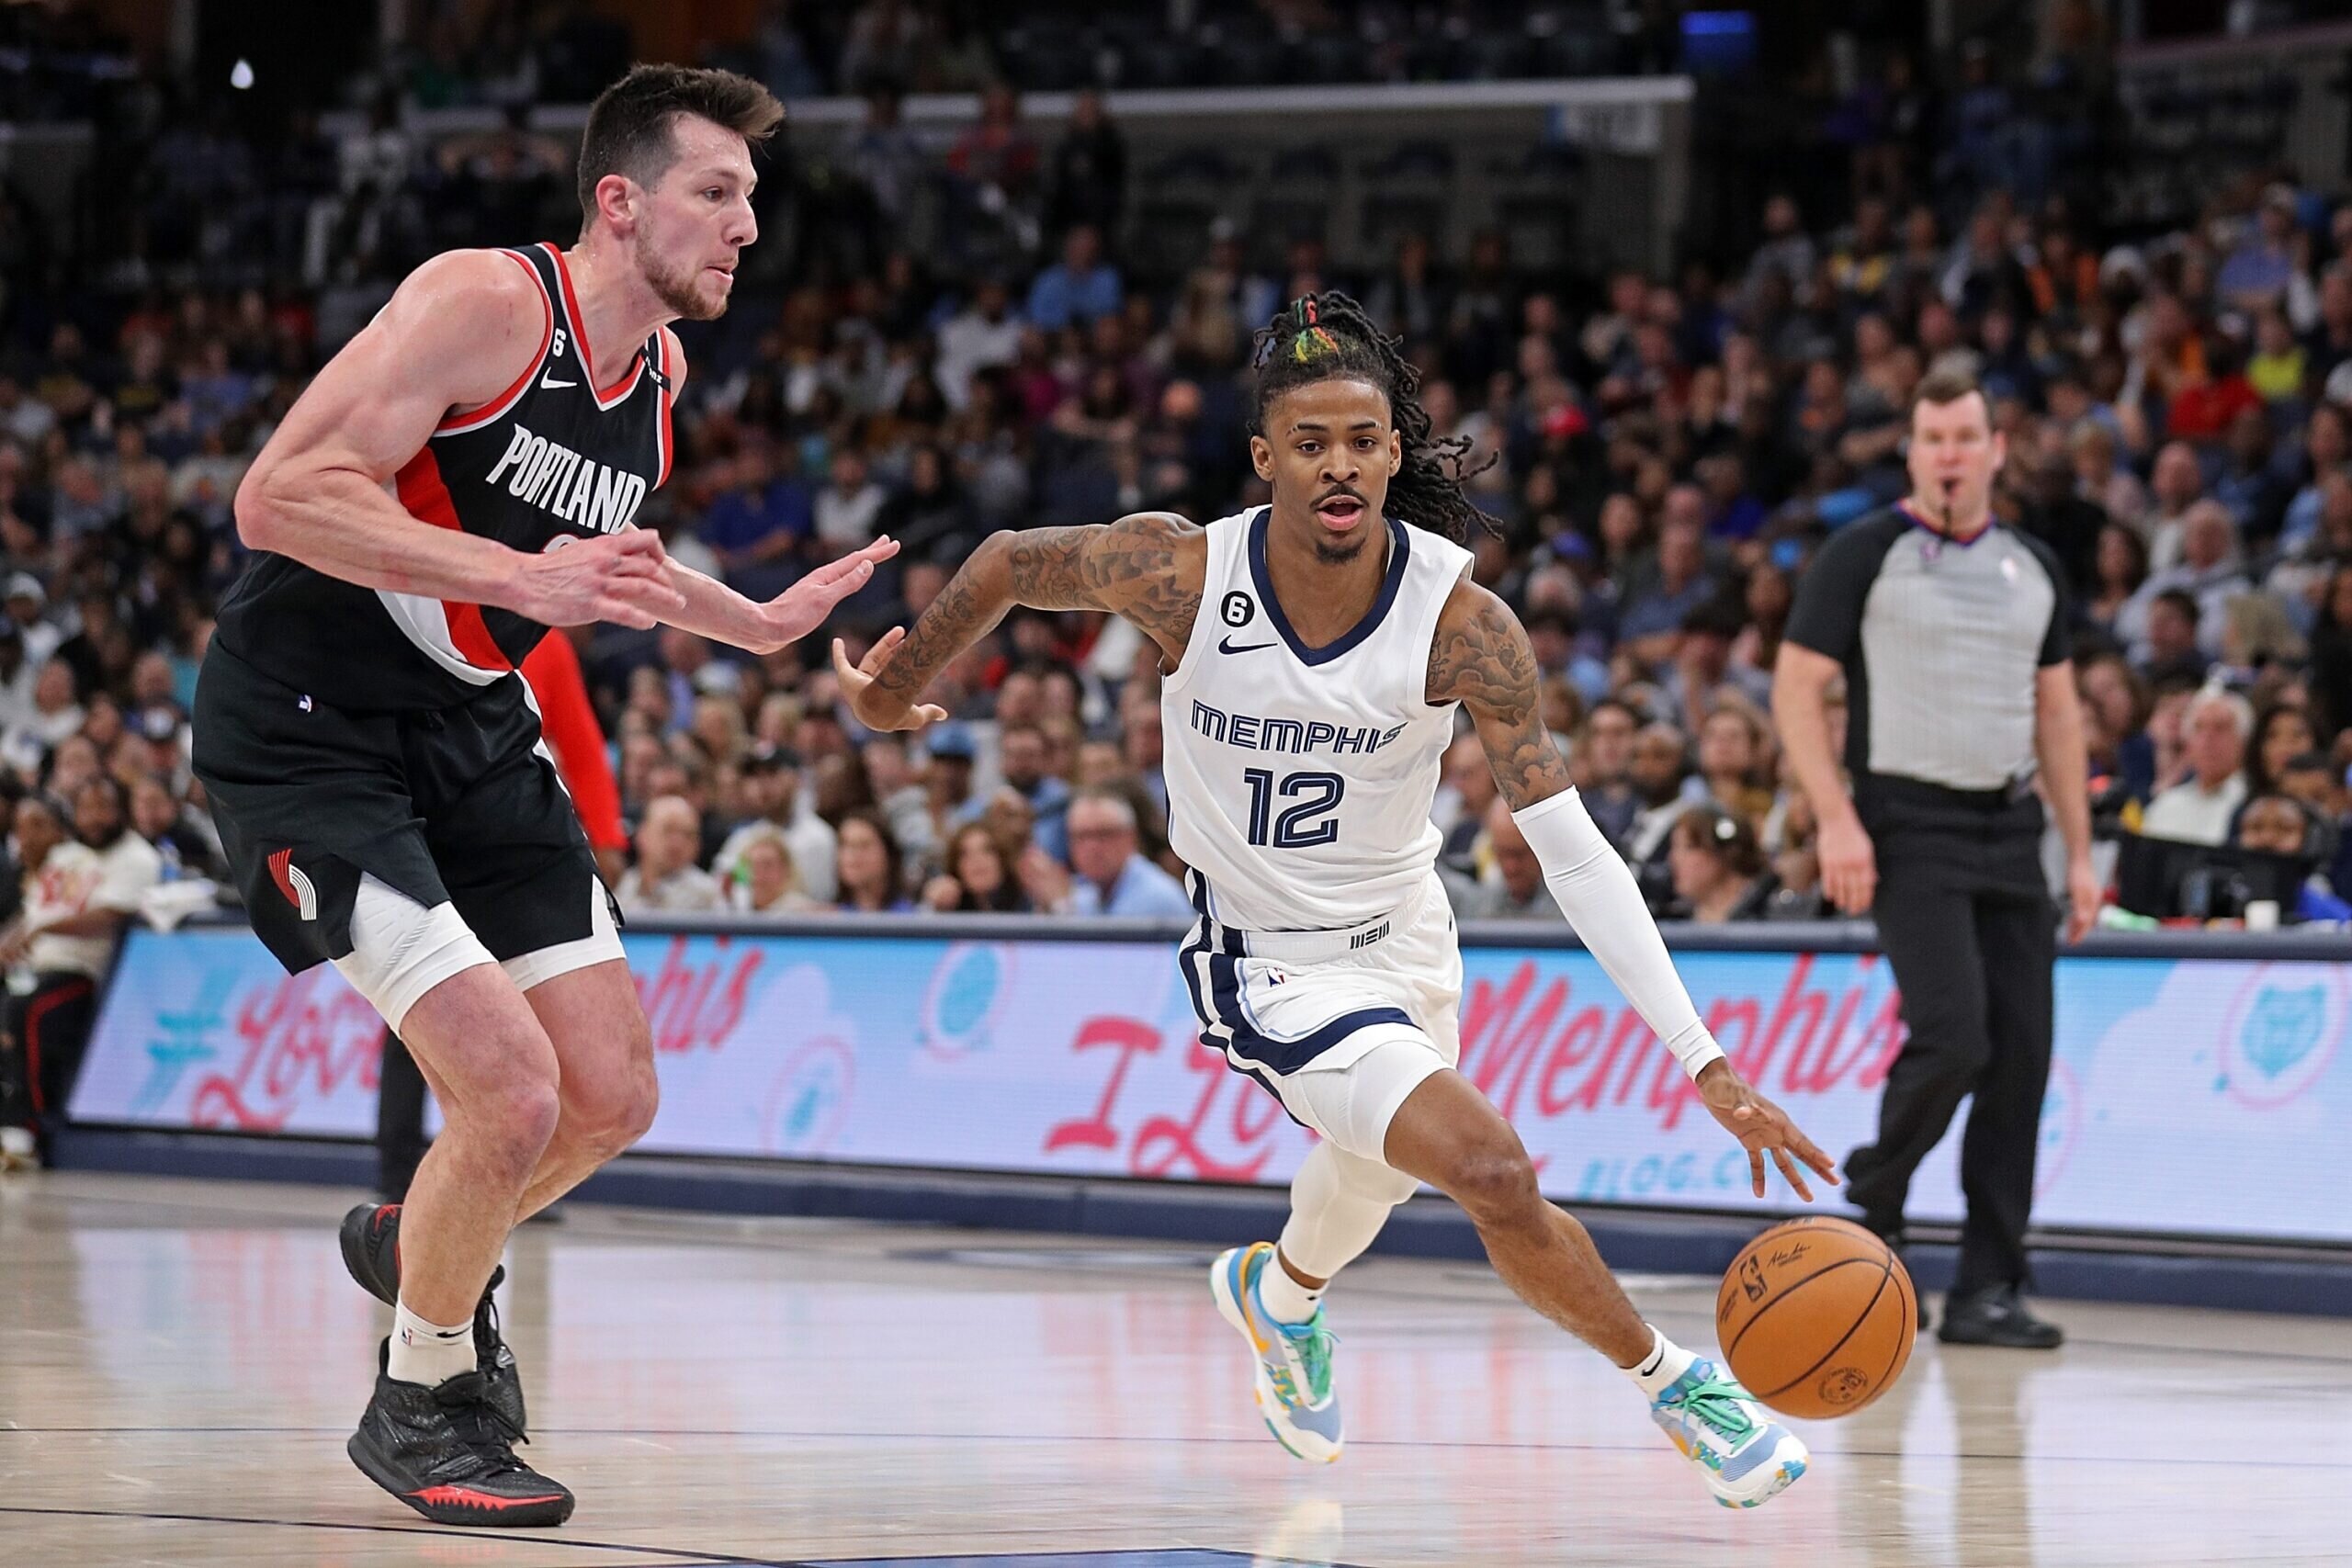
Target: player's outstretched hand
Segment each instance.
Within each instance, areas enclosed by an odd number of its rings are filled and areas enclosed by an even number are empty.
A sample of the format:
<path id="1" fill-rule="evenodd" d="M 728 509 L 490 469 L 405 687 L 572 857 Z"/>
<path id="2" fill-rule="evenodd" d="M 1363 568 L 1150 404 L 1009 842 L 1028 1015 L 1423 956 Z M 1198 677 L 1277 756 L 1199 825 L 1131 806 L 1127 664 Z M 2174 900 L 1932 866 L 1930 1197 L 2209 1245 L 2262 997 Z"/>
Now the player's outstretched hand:
<path id="1" fill-rule="evenodd" d="M 859 549 L 810 571 L 776 598 L 762 606 L 765 646 L 752 649 L 762 654 L 788 646 L 821 625 L 840 603 L 869 583 L 878 564 L 898 554 L 899 542 L 884 535 Z"/>
<path id="2" fill-rule="evenodd" d="M 1767 1152 L 1802 1200 L 1812 1202 L 1814 1194 L 1791 1155 L 1834 1187 L 1839 1179 L 1833 1161 L 1797 1127 L 1785 1112 L 1740 1077 L 1726 1059 L 1718 1059 L 1701 1071 L 1697 1082 L 1709 1111 L 1747 1149 L 1755 1196 L 1765 1196 L 1765 1156 Z"/>
<path id="3" fill-rule="evenodd" d="M 560 627 L 609 621 L 640 629 L 650 628 L 684 606 L 684 598 L 669 581 L 660 536 L 649 530 L 628 529 L 524 558 L 520 589 L 512 608 L 548 626 Z"/>
<path id="4" fill-rule="evenodd" d="M 883 690 L 876 680 L 906 636 L 903 626 L 894 626 L 874 644 L 863 660 L 854 665 L 848 660 L 843 641 L 836 637 L 832 645 L 833 663 L 842 694 L 856 718 L 870 730 L 882 731 L 916 729 L 948 717 L 944 708 L 932 704 L 910 705 L 904 697 Z"/>

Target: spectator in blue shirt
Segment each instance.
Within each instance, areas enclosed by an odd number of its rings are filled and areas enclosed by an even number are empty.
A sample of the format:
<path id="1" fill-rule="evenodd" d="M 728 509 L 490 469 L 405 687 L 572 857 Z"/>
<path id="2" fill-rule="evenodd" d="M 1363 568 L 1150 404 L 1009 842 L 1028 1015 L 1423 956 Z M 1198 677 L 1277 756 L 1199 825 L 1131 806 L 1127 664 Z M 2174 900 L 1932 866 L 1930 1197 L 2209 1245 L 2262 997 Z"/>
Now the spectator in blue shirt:
<path id="1" fill-rule="evenodd" d="M 1193 911 L 1179 882 L 1138 852 L 1139 834 L 1133 806 L 1116 793 L 1090 788 L 1077 793 L 1067 812 L 1069 845 L 1075 875 L 1068 907 L 1071 914 L 1124 917 L 1190 918 Z"/>
<path id="2" fill-rule="evenodd" d="M 1057 861 L 1069 863 L 1066 814 L 1073 795 L 1068 783 L 1047 772 L 1048 750 L 1046 734 L 1035 724 L 1017 723 L 1005 726 L 999 735 L 999 770 L 1004 784 L 1017 792 L 1029 806 L 1034 816 L 1033 840 Z M 979 819 L 988 803 L 975 798 L 957 817 L 954 825 L 959 827 Z"/>
<path id="3" fill-rule="evenodd" d="M 1091 224 L 1073 224 L 1064 240 L 1061 262 L 1036 276 L 1028 297 L 1026 314 L 1031 323 L 1049 333 L 1117 313 L 1123 306 L 1123 287 L 1119 272 L 1102 258 L 1101 235 Z"/>
<path id="4" fill-rule="evenodd" d="M 2249 312 L 2280 300 L 2299 270 L 2293 242 L 2297 197 L 2292 187 L 2275 185 L 2266 190 L 2257 213 L 2256 229 L 2224 259 L 2216 279 L 2217 289 L 2226 302 Z"/>
<path id="5" fill-rule="evenodd" d="M 774 446 L 763 436 L 749 437 L 735 463 L 733 486 L 712 500 L 699 536 L 718 554 L 727 582 L 750 598 L 762 601 L 778 594 L 801 574 L 803 550 L 813 530 L 813 503 L 809 491 L 795 478 L 779 472 Z"/>
<path id="6" fill-rule="evenodd" d="M 1705 569 L 1702 521 L 1675 507 L 1676 496 L 1670 495 L 1660 527 L 1658 543 L 1649 581 L 1629 598 L 1619 622 L 1619 638 L 1646 662 L 1655 662 L 1671 655 L 1686 615 L 1715 597 L 1719 583 Z"/>

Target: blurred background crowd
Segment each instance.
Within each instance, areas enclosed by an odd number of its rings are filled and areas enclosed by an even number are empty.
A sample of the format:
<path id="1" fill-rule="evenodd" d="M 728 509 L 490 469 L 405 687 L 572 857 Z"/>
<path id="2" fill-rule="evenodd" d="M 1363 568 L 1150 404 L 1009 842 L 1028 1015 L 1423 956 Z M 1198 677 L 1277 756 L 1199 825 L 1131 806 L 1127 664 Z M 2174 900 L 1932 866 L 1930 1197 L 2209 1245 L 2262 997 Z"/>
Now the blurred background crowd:
<path id="1" fill-rule="evenodd" d="M 1809 811 L 1779 764 L 1767 689 L 1792 586 L 1820 540 L 1903 492 L 1906 398 L 1930 367 L 1963 360 L 1987 386 L 2008 451 L 1997 508 L 2066 565 L 2100 830 L 2286 858 L 2290 919 L 2345 917 L 2352 871 L 2352 202 L 2262 137 L 2170 153 L 2166 185 L 2149 186 L 2120 65 L 2175 6 L 1811 6 L 1705 28 L 1674 5 L 1170 3 L 1127 23 L 1060 6 L 871 1 L 719 6 L 737 25 L 678 55 L 754 73 L 796 104 L 758 193 L 763 230 L 726 319 L 682 331 L 693 361 L 673 480 L 642 514 L 681 558 L 759 596 L 880 533 L 906 548 L 839 622 L 853 649 L 919 614 L 989 531 L 1162 509 L 1205 521 L 1261 502 L 1243 430 L 1251 331 L 1307 288 L 1344 288 L 1405 341 L 1436 429 L 1476 451 L 1477 576 L 1524 617 L 1545 672 L 1546 716 L 1595 816 L 1623 849 L 1662 917 L 1715 922 L 1820 915 Z M 671 37 L 625 5 L 386 2 L 374 30 L 288 89 L 285 62 L 212 39 L 141 39 L 119 6 L 67 4 L 0 8 L 0 107 L 17 130 L 0 197 L 0 766 L 25 900 L 60 841 L 107 855 L 116 882 L 212 876 L 220 851 L 187 767 L 188 704 L 217 600 L 243 562 L 231 507 L 240 476 L 306 381 L 419 260 L 450 246 L 571 241 L 579 223 L 560 114 Z M 864 734 L 841 706 L 820 638 L 761 660 L 681 633 L 572 632 L 621 801 L 608 867 L 628 911 L 934 909 L 1175 915 L 1153 659 L 1131 628 L 1091 615 L 1018 613 L 933 687 L 954 719 L 912 739 Z M 1670 118 L 1482 160 L 1466 175 L 1536 195 L 1471 223 L 1407 195 L 1452 181 L 1465 148 L 1402 122 L 1369 162 L 1309 142 L 1230 186 L 1219 164 L 1247 153 L 1211 115 L 1141 138 L 1119 107 L 1127 90 L 1602 76 L 1696 79 Z M 1446 876 L 1464 918 L 1559 919 L 1470 738 L 1448 753 L 1437 807 Z M 1669 177 L 1689 197 L 1657 245 L 1547 242 L 1544 206 L 1603 213 L 1592 191 L 1632 170 L 1654 219 Z M 2173 871 L 2142 914 L 2234 915 L 2224 877 Z M 41 166 L 44 130 L 74 126 L 74 179 Z M 2297 22 L 2293 6 L 2227 6 L 2212 26 Z"/>

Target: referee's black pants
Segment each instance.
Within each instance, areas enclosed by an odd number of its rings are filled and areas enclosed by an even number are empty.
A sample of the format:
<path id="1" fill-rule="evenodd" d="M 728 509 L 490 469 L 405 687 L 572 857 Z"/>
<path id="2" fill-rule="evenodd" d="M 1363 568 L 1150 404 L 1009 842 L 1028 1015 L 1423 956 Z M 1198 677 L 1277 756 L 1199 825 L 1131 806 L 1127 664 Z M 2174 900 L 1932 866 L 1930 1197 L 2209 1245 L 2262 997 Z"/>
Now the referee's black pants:
<path id="1" fill-rule="evenodd" d="M 2056 912 L 2039 858 L 2043 820 L 2040 803 L 1874 779 L 1862 819 L 1873 840 L 1878 877 L 1872 914 L 1897 986 L 1908 1036 L 1884 1087 L 1876 1142 L 1854 1151 L 1847 1160 L 1848 1197 L 1883 1235 L 1899 1232 L 1912 1175 L 1946 1133 L 1962 1098 L 1974 1096 L 1961 1149 L 1959 1177 L 1967 1205 L 1953 1295 L 2029 1281 L 2025 1237 L 2032 1201 L 2041 1117 L 2052 1058 Z"/>

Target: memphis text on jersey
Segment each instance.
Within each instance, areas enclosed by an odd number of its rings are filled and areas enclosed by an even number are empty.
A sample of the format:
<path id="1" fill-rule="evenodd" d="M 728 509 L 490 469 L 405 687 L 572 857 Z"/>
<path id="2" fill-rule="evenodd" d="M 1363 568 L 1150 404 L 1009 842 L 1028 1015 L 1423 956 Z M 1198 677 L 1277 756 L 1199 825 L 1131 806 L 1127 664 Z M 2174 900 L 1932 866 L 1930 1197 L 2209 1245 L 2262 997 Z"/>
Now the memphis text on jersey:
<path id="1" fill-rule="evenodd" d="M 1335 755 L 1371 755 L 1396 739 L 1406 727 L 1362 727 L 1231 713 L 1193 699 L 1190 705 L 1190 728 L 1209 739 L 1247 750 L 1294 754 L 1327 750 Z"/>
<path id="2" fill-rule="evenodd" d="M 485 477 L 484 484 L 495 486 L 504 478 L 508 493 L 576 527 L 612 534 L 629 526 L 649 489 L 644 477 L 583 458 L 580 453 L 537 434 L 517 422 L 503 456 Z"/>

